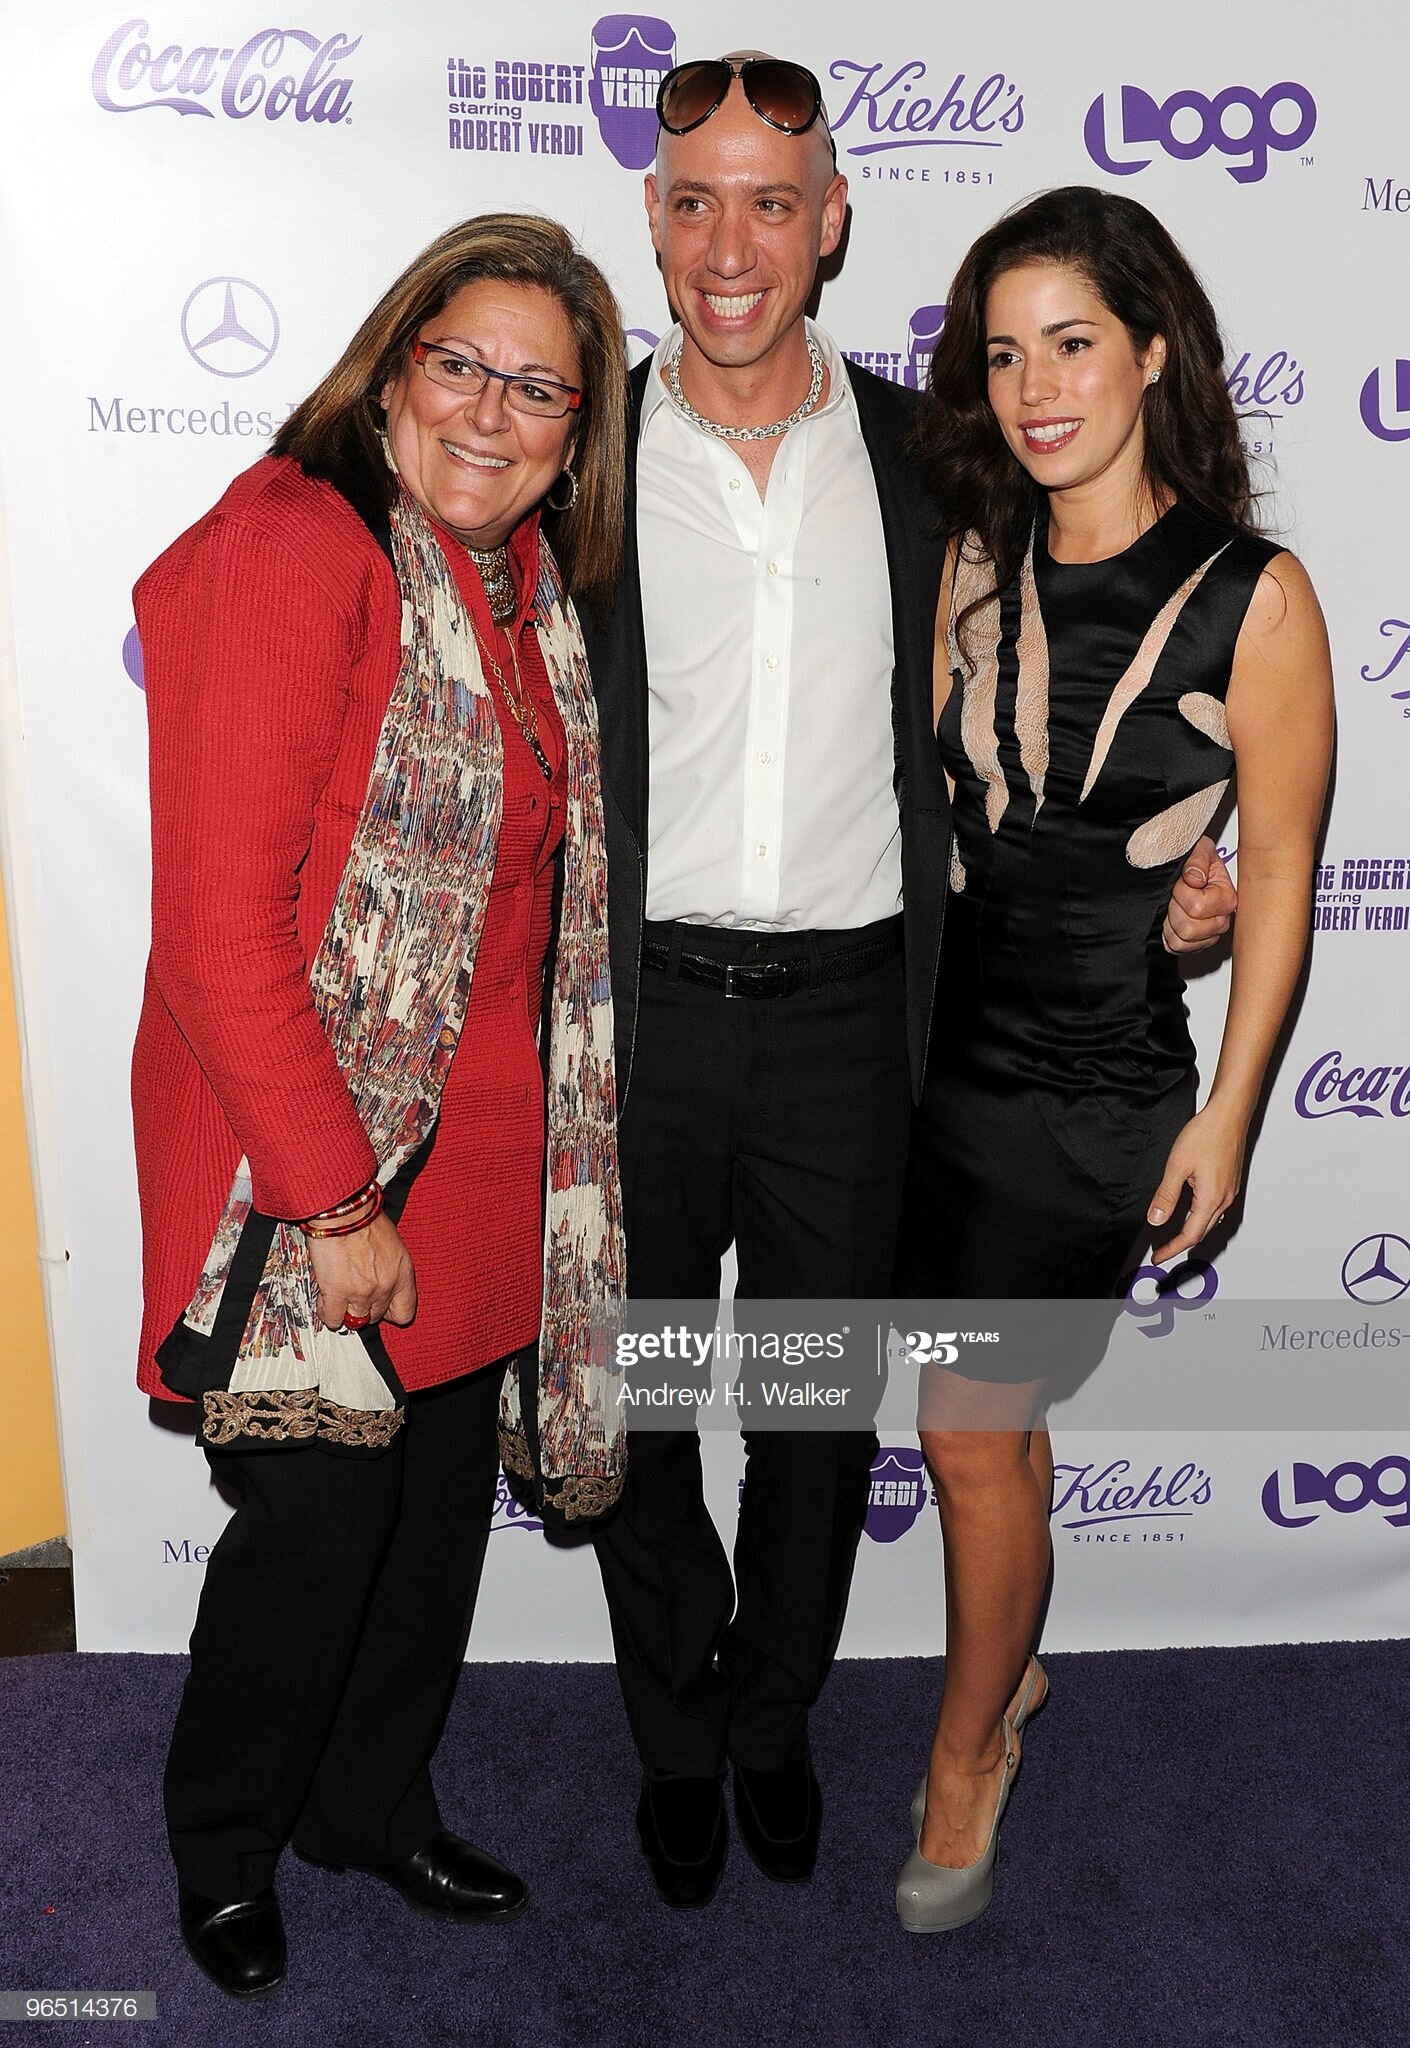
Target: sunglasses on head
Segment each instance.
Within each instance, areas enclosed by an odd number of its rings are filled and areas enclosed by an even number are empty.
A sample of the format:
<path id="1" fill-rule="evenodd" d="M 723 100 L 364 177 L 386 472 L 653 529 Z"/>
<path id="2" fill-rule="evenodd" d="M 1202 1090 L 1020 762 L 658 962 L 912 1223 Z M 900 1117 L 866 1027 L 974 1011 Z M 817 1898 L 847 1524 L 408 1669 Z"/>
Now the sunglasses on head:
<path id="1" fill-rule="evenodd" d="M 698 60 L 675 67 L 661 82 L 655 106 L 660 126 L 669 134 L 684 135 L 703 125 L 724 103 L 733 79 L 738 77 L 751 110 L 768 125 L 787 134 L 801 134 L 812 128 L 823 114 L 822 92 L 816 76 L 799 64 L 774 58 L 750 58 L 737 65 L 725 60 Z"/>

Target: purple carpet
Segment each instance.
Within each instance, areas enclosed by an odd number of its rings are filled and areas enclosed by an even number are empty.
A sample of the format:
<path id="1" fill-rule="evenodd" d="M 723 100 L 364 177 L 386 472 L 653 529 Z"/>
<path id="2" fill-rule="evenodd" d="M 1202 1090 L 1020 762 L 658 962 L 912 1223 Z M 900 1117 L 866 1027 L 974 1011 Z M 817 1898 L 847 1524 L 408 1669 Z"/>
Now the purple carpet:
<path id="1" fill-rule="evenodd" d="M 446 1820 L 519 1867 L 535 1892 L 529 1913 L 504 1930 L 464 1930 L 418 1917 L 372 1878 L 322 1873 L 286 1857 L 279 1879 L 292 1956 L 287 1988 L 253 2008 L 232 2005 L 198 1976 L 179 1945 L 159 1807 L 160 1764 L 184 1666 L 175 1656 L 34 1656 L 1 1660 L 0 1989 L 155 1990 L 156 2022 L 4 2026 L 0 2048 L 23 2041 L 413 2048 L 442 2043 L 491 2048 L 763 2048 L 789 2042 L 867 2048 L 1401 2048 L 1410 2033 L 1410 1866 L 1406 1814 L 1410 1642 L 1213 1651 L 1061 1655 L 1049 1659 L 1053 1701 L 1034 1724 L 1004 1830 L 994 1906 L 966 1931 L 922 1940 L 900 1932 L 890 1898 L 938 1687 L 938 1662 L 909 1660 L 840 1664 L 814 1717 L 814 1750 L 827 1808 L 817 1877 L 806 1889 L 771 1886 L 734 1843 L 719 1899 L 705 1913 L 675 1913 L 658 1904 L 634 1840 L 636 1774 L 612 1672 L 603 1666 L 482 1665 L 467 1668 L 437 1769 Z"/>

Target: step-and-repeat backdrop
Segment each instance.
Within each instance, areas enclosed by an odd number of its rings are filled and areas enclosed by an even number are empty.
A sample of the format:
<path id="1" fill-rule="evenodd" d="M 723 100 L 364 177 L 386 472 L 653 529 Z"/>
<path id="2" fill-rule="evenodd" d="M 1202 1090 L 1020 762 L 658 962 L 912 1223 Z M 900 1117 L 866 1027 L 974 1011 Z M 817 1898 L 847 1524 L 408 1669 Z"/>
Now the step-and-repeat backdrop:
<path id="1" fill-rule="evenodd" d="M 6 796 L 82 1644 L 94 1648 L 179 1648 L 224 1510 L 189 1442 L 155 1425 L 133 1387 L 139 1245 L 127 1115 L 127 1067 L 146 944 L 147 852 L 142 671 L 128 594 L 140 570 L 251 461 L 409 256 L 452 220 L 488 208 L 537 209 L 562 219 L 607 268 L 639 355 L 667 320 L 640 200 L 657 78 L 677 59 L 761 41 L 809 64 L 824 82 L 854 211 L 845 264 L 823 294 L 821 319 L 859 362 L 914 386 L 942 319 L 947 282 L 970 239 L 1013 201 L 1056 182 L 1091 181 L 1139 197 L 1171 225 L 1208 281 L 1227 327 L 1229 379 L 1276 525 L 1304 555 L 1324 599 L 1336 654 L 1341 739 L 1307 990 L 1271 1088 L 1240 1228 L 1163 1295 L 1152 1272 L 1135 1282 L 1124 1334 L 1155 1345 L 1236 1298 L 1304 1298 L 1298 1323 L 1331 1332 L 1333 1368 L 1352 1372 L 1360 1317 L 1410 1295 L 1410 1043 L 1406 1023 L 1410 863 L 1404 795 L 1410 758 L 1410 173 L 1397 0 L 1356 0 L 1336 14 L 1296 7 L 1269 17 L 1197 0 L 1175 9 L 937 9 L 909 1 L 778 0 L 766 11 L 673 4 L 668 15 L 598 14 L 574 0 L 517 10 L 414 0 L 392 11 L 351 0 L 155 0 L 139 15 L 116 0 L 78 0 L 53 14 L 28 9 L 7 25 L 0 107 L 4 218 L 0 431 L 23 746 L 9 748 Z M 1055 1646 L 1149 1645 L 1404 1633 L 1410 1613 L 1410 1432 L 1289 1433 L 1275 1408 L 1256 1429 L 1057 1434 Z M 891 1430 L 880 1455 L 844 1649 L 856 1653 L 929 1651 L 939 1642 L 938 1533 L 914 1438 Z M 554 1548 L 505 1500 L 498 1514 L 474 1647 L 479 1656 L 602 1657 L 609 1645 L 590 1556 Z M 1227 967 L 1195 979 L 1190 1000 L 1208 1065 L 1227 992 Z M 713 1436 L 707 1458 L 719 1513 L 728 1516 L 740 1472 L 737 1441 Z"/>

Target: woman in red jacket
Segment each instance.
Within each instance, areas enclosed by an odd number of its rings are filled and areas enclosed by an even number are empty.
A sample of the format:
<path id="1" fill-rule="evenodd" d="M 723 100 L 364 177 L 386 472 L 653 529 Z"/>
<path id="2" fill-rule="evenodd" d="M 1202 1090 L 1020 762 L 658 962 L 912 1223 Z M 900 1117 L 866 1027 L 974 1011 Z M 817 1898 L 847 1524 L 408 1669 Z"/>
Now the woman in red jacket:
<path id="1" fill-rule="evenodd" d="M 408 267 L 258 464 L 146 572 L 135 592 L 151 725 L 154 938 L 132 1075 L 146 1283 L 139 1381 L 150 1394 L 197 1401 L 206 1456 L 239 1505 L 209 1561 L 164 1788 L 184 1938 L 196 1962 L 226 1992 L 257 1996 L 283 1981 L 284 1939 L 272 1876 L 286 1841 L 317 1862 L 375 1872 L 421 1909 L 469 1922 L 510 1917 L 527 1901 L 520 1879 L 442 1827 L 428 1769 L 455 1684 L 484 1548 L 499 1458 L 564 1519 L 600 1513 L 621 1485 L 621 1441 L 605 1376 L 588 1364 L 587 1317 L 623 1286 L 596 726 L 578 622 L 539 523 L 546 505 L 568 585 L 589 596 L 612 585 L 620 539 L 626 383 L 618 312 L 604 279 L 552 222 L 490 215 L 449 230 Z M 539 1048 L 540 999 L 548 1011 L 548 1103 Z M 550 986 L 544 968 L 560 896 Z"/>

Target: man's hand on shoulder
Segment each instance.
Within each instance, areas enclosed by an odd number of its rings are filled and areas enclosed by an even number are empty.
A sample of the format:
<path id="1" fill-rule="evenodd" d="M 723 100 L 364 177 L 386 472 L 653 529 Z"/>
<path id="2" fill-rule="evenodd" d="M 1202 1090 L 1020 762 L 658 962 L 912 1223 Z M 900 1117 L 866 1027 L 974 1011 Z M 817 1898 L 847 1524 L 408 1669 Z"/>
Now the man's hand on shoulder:
<path id="1" fill-rule="evenodd" d="M 1201 838 L 1188 856 L 1172 892 L 1163 927 L 1163 939 L 1166 950 L 1176 955 L 1200 952 L 1217 942 L 1230 928 L 1237 905 L 1237 891 L 1213 841 L 1207 836 Z"/>

